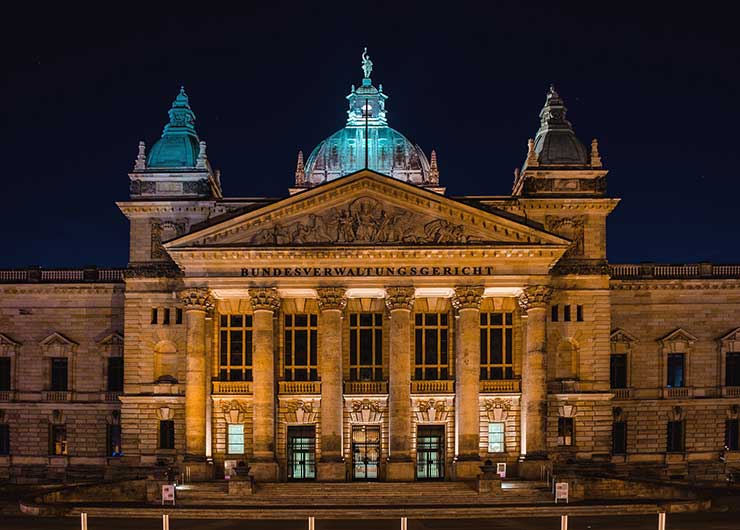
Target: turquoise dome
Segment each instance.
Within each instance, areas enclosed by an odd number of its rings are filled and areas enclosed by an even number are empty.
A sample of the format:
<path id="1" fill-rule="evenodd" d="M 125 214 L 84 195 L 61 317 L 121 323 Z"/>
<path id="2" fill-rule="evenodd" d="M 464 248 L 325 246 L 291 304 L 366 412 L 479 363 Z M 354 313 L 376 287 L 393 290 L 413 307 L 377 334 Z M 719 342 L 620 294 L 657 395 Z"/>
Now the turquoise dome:
<path id="1" fill-rule="evenodd" d="M 181 87 L 180 91 L 175 99 L 169 112 L 169 123 L 165 125 L 161 138 L 152 146 L 147 159 L 147 168 L 192 168 L 196 166 L 200 148 L 199 141 L 194 124 L 196 118 L 189 105 L 189 101 L 184 89 Z"/>

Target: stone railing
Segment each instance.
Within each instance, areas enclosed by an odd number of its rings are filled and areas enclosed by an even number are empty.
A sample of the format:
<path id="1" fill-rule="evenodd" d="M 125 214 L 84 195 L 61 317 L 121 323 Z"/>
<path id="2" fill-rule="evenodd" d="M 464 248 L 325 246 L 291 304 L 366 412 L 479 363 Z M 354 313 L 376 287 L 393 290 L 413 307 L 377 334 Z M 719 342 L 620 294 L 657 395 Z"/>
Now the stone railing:
<path id="1" fill-rule="evenodd" d="M 0 391 L 0 402 L 5 401 L 12 401 L 14 392 L 12 391 Z"/>
<path id="2" fill-rule="evenodd" d="M 68 391 L 52 391 L 48 390 L 43 392 L 43 400 L 57 402 L 68 401 L 72 400 L 72 392 Z"/>
<path id="3" fill-rule="evenodd" d="M 344 394 L 388 394 L 388 385 L 387 381 L 344 381 Z"/>
<path id="4" fill-rule="evenodd" d="M 321 394 L 321 381 L 279 381 L 279 394 Z"/>
<path id="5" fill-rule="evenodd" d="M 89 268 L 71 269 L 43 269 L 39 268 L 19 269 L 4 269 L 0 270 L 0 283 L 79 283 L 83 282 L 116 283 L 123 282 L 124 274 L 124 269 L 119 269 L 88 267 Z"/>
<path id="6" fill-rule="evenodd" d="M 724 386 L 722 394 L 726 397 L 740 397 L 740 386 Z"/>
<path id="7" fill-rule="evenodd" d="M 691 389 L 688 387 L 669 387 L 663 389 L 663 398 L 686 398 L 691 396 Z"/>
<path id="8" fill-rule="evenodd" d="M 213 394 L 253 394 L 252 386 L 252 382 L 248 381 L 213 381 L 212 386 L 212 390 Z"/>
<path id="9" fill-rule="evenodd" d="M 513 379 L 509 380 L 484 380 L 480 381 L 480 393 L 518 393 L 521 391 L 520 387 L 521 381 L 517 379 Z"/>
<path id="10" fill-rule="evenodd" d="M 415 381 L 411 381 L 411 394 L 436 393 L 454 393 L 454 381 L 450 380 L 417 380 Z"/>
<path id="11" fill-rule="evenodd" d="M 118 401 L 119 396 L 123 393 L 119 391 L 106 391 L 103 396 L 104 401 L 113 402 Z"/>
<path id="12" fill-rule="evenodd" d="M 708 263 L 686 264 L 665 264 L 644 263 L 640 264 L 609 264 L 610 278 L 619 280 L 634 279 L 705 279 L 709 278 L 722 279 L 740 279 L 740 264 L 730 264 L 720 265 Z"/>
<path id="13" fill-rule="evenodd" d="M 614 396 L 613 399 L 616 400 L 620 400 L 631 399 L 632 395 L 632 388 L 616 388 L 611 390 Z"/>

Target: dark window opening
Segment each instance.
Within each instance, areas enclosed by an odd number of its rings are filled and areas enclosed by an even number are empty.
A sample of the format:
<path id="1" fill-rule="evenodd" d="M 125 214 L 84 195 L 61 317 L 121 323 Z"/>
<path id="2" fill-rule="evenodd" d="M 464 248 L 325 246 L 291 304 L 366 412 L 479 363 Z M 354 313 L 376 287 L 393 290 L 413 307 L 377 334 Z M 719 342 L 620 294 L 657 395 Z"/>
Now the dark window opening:
<path id="1" fill-rule="evenodd" d="M 740 421 L 737 419 L 727 419 L 725 423 L 725 447 L 730 450 L 736 450 L 740 449 Z"/>
<path id="2" fill-rule="evenodd" d="M 669 421 L 667 427 L 667 452 L 684 452 L 684 425 L 683 421 Z"/>
<path id="3" fill-rule="evenodd" d="M 685 386 L 684 358 L 684 354 L 681 353 L 677 354 L 669 354 L 667 357 L 667 386 L 672 388 Z"/>
<path id="4" fill-rule="evenodd" d="M 11 359 L 8 357 L 0 357 L 0 391 L 11 391 Z"/>
<path id="5" fill-rule="evenodd" d="M 566 323 L 571 321 L 571 306 L 569 305 L 564 305 L 563 310 L 564 310 L 563 319 Z"/>
<path id="6" fill-rule="evenodd" d="M 624 421 L 613 422 L 612 431 L 612 453 L 620 455 L 622 454 L 626 454 L 627 450 L 627 423 Z"/>
<path id="7" fill-rule="evenodd" d="M 51 358 L 51 391 L 68 391 L 68 358 Z"/>
<path id="8" fill-rule="evenodd" d="M 480 313 L 480 380 L 487 380 L 513 379 L 513 313 Z"/>
<path id="9" fill-rule="evenodd" d="M 110 392 L 123 392 L 124 372 L 124 365 L 122 357 L 109 357 L 108 360 L 107 383 L 107 390 Z"/>
<path id="10" fill-rule="evenodd" d="M 162 324 L 165 325 L 169 325 L 170 323 L 170 309 L 168 308 L 164 308 L 163 311 L 163 319 Z"/>
<path id="11" fill-rule="evenodd" d="M 350 329 L 349 368 L 351 381 L 382 381 L 382 313 L 351 313 L 350 318 Z"/>
<path id="12" fill-rule="evenodd" d="M 610 388 L 617 389 L 627 388 L 627 354 L 612 354 L 610 357 Z"/>
<path id="13" fill-rule="evenodd" d="M 579 322 L 583 322 L 584 320 L 583 305 L 577 305 L 576 308 L 576 320 Z"/>
<path id="14" fill-rule="evenodd" d="M 726 355 L 725 378 L 725 386 L 740 386 L 740 352 L 727 352 Z"/>
<path id="15" fill-rule="evenodd" d="M 572 417 L 558 417 L 558 446 L 574 446 L 574 422 Z"/>
<path id="16" fill-rule="evenodd" d="M 117 457 L 122 455 L 121 442 L 121 426 L 118 424 L 109 424 L 107 427 L 107 456 L 112 457 Z"/>
<path id="17" fill-rule="evenodd" d="M 183 323 L 183 310 L 180 308 L 176 308 L 175 311 L 175 325 L 179 325 Z"/>
<path id="18" fill-rule="evenodd" d="M 8 424 L 0 424 L 0 455 L 10 455 L 10 428 Z"/>
<path id="19" fill-rule="evenodd" d="M 175 449 L 175 427 L 174 420 L 160 420 L 159 425 L 159 449 Z"/>
<path id="20" fill-rule="evenodd" d="M 66 425 L 54 424 L 50 426 L 50 454 L 55 456 L 68 455 L 67 434 Z"/>
<path id="21" fill-rule="evenodd" d="M 151 324 L 157 324 L 158 322 L 158 309 L 156 308 L 152 308 L 151 311 Z"/>
<path id="22" fill-rule="evenodd" d="M 449 374 L 448 321 L 448 313 L 416 313 L 415 318 L 415 341 L 414 346 L 415 350 L 414 379 L 419 380 L 449 380 Z"/>
<path id="23" fill-rule="evenodd" d="M 253 381 L 253 315 L 239 314 L 226 314 L 220 316 L 219 343 L 219 380 L 224 381 Z"/>
<path id="24" fill-rule="evenodd" d="M 559 320 L 559 306 L 554 304 L 551 308 L 551 321 L 554 322 L 558 322 Z"/>
<path id="25" fill-rule="evenodd" d="M 289 381 L 318 381 L 317 314 L 289 314 L 285 316 L 284 341 L 284 380 Z"/>

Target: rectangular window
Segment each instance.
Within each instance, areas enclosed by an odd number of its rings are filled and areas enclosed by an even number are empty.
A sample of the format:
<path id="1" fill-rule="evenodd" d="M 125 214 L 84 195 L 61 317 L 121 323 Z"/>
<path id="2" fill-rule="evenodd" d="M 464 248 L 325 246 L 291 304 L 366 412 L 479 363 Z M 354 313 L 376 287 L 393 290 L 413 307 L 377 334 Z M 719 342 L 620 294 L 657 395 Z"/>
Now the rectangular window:
<path id="1" fill-rule="evenodd" d="M 163 311 L 163 319 L 162 324 L 165 325 L 169 325 L 170 323 L 170 309 L 168 308 L 164 308 Z"/>
<path id="2" fill-rule="evenodd" d="M 121 442 L 121 426 L 118 424 L 107 424 L 107 457 L 117 457 L 122 455 Z"/>
<path id="3" fill-rule="evenodd" d="M 107 378 L 107 390 L 110 392 L 123 392 L 124 371 L 123 357 L 108 357 Z"/>
<path id="4" fill-rule="evenodd" d="M 235 455 L 243 455 L 245 451 L 244 430 L 244 424 L 228 424 L 228 446 L 227 448 L 228 454 Z"/>
<path id="5" fill-rule="evenodd" d="M 564 305 L 564 310 L 563 319 L 566 323 L 571 321 L 571 306 L 569 305 Z"/>
<path id="6" fill-rule="evenodd" d="M 0 357 L 0 391 L 11 391 L 11 357 Z"/>
<path id="7" fill-rule="evenodd" d="M 488 453 L 501 453 L 505 452 L 505 422 L 490 422 L 488 425 Z"/>
<path id="8" fill-rule="evenodd" d="M 669 421 L 667 427 L 667 452 L 684 452 L 684 421 Z"/>
<path id="9" fill-rule="evenodd" d="M 480 313 L 480 380 L 513 379 L 513 313 Z"/>
<path id="10" fill-rule="evenodd" d="M 559 320 L 559 306 L 554 304 L 551 308 L 551 321 L 554 322 L 558 322 Z"/>
<path id="11" fill-rule="evenodd" d="M 583 322 L 584 318 L 583 305 L 577 305 L 576 308 L 576 320 L 579 322 Z"/>
<path id="12" fill-rule="evenodd" d="M 736 450 L 740 449 L 740 421 L 737 419 L 727 419 L 725 423 L 725 447 L 730 450 Z"/>
<path id="13" fill-rule="evenodd" d="M 224 381 L 252 381 L 253 375 L 252 357 L 253 353 L 253 316 L 245 314 L 224 314 L 220 316 L 219 341 L 219 380 Z"/>
<path id="14" fill-rule="evenodd" d="M 316 441 L 315 426 L 288 426 L 287 431 L 287 472 L 288 480 L 312 480 L 316 478 L 316 467 L 315 463 L 316 451 Z"/>
<path id="15" fill-rule="evenodd" d="M 10 428 L 8 424 L 0 424 L 0 455 L 10 455 Z"/>
<path id="16" fill-rule="evenodd" d="M 672 388 L 685 386 L 684 363 L 684 354 L 680 353 L 678 354 L 668 354 L 667 359 L 667 387 L 672 387 Z"/>
<path id="17" fill-rule="evenodd" d="M 175 427 L 174 420 L 160 420 L 159 425 L 159 449 L 175 449 Z"/>
<path id="18" fill-rule="evenodd" d="M 613 389 L 618 389 L 627 388 L 627 354 L 612 354 L 610 357 L 610 387 Z"/>
<path id="19" fill-rule="evenodd" d="M 175 311 L 175 325 L 179 325 L 183 323 L 183 310 L 180 308 L 176 308 Z"/>
<path id="20" fill-rule="evenodd" d="M 50 426 L 50 454 L 55 456 L 66 455 L 68 454 L 67 435 L 66 425 L 54 424 Z"/>
<path id="21" fill-rule="evenodd" d="M 285 324 L 284 333 L 284 380 L 289 381 L 318 381 L 317 336 L 317 314 L 286 314 L 284 320 Z"/>
<path id="22" fill-rule="evenodd" d="M 382 313 L 351 313 L 350 318 L 350 329 L 349 368 L 351 381 L 379 381 L 383 379 L 382 374 Z"/>
<path id="23" fill-rule="evenodd" d="M 68 391 L 68 358 L 51 358 L 51 386 L 50 390 L 55 391 Z"/>
<path id="24" fill-rule="evenodd" d="M 445 380 L 449 379 L 448 324 L 448 313 L 416 313 L 415 318 L 415 366 L 414 379 L 419 380 Z"/>
<path id="25" fill-rule="evenodd" d="M 158 309 L 156 308 L 152 308 L 151 311 L 151 324 L 157 324 L 158 322 Z"/>
<path id="26" fill-rule="evenodd" d="M 574 446 L 574 425 L 573 418 L 569 417 L 558 417 L 558 446 Z"/>
<path id="27" fill-rule="evenodd" d="M 727 352 L 726 355 L 725 386 L 740 386 L 740 352 Z"/>
<path id="28" fill-rule="evenodd" d="M 612 454 L 618 454 L 616 455 L 626 454 L 627 450 L 627 423 L 624 421 L 618 421 L 613 423 L 612 430 Z"/>

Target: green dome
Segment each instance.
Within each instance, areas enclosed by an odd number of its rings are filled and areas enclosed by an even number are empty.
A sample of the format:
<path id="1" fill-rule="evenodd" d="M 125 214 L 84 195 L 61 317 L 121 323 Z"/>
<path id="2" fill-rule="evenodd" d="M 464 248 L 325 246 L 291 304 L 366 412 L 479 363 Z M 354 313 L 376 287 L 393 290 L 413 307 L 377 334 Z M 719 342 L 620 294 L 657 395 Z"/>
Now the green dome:
<path id="1" fill-rule="evenodd" d="M 179 94 L 175 99 L 169 112 L 169 122 L 164 128 L 161 138 L 154 144 L 149 153 L 147 161 L 147 168 L 195 168 L 200 148 L 199 141 L 194 125 L 196 118 L 189 105 L 188 97 L 181 86 Z"/>

